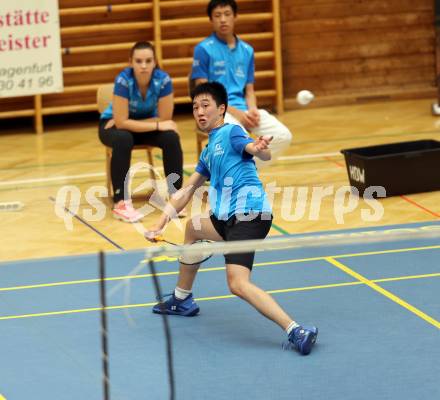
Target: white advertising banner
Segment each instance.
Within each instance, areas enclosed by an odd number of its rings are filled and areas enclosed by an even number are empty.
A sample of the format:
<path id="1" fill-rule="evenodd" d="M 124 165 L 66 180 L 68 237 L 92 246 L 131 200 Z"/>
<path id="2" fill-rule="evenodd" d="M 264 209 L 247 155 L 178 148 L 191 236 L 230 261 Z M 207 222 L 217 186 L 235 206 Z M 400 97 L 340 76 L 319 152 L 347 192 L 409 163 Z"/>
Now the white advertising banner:
<path id="1" fill-rule="evenodd" d="M 63 92 L 63 83 L 58 5 L 58 0 L 16 0 L 10 1 L 0 0 L 0 97 L 11 97 L 58 92 Z"/>

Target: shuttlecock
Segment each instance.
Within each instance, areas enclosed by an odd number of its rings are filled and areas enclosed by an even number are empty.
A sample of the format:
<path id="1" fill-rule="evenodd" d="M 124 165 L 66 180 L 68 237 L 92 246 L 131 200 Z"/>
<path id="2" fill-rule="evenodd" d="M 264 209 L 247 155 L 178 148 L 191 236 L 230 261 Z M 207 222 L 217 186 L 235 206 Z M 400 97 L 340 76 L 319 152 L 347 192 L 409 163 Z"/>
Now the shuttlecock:
<path id="1" fill-rule="evenodd" d="M 313 93 L 311 91 L 307 90 L 302 90 L 298 92 L 296 98 L 297 102 L 302 105 L 306 105 L 310 103 L 314 98 L 315 97 Z"/>

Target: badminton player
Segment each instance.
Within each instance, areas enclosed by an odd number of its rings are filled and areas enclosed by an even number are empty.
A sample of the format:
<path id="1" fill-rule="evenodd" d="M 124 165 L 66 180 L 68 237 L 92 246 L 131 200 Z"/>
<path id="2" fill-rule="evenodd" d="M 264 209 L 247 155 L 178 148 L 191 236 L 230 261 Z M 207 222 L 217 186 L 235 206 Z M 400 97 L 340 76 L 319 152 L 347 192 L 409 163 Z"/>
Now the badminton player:
<path id="1" fill-rule="evenodd" d="M 193 114 L 199 128 L 209 134 L 208 144 L 202 152 L 195 172 L 188 180 L 185 186 L 173 195 L 156 224 L 145 233 L 146 239 L 153 240 L 163 232 L 167 224 L 191 199 L 196 189 L 209 179 L 210 183 L 209 196 L 211 215 L 191 217 L 186 224 L 184 243 L 189 245 L 197 240 L 228 241 L 266 238 L 272 223 L 271 209 L 255 166 L 254 157 L 269 161 L 271 157 L 269 146 L 272 137 L 260 137 L 255 141 L 238 125 L 224 123 L 224 118 L 227 108 L 227 94 L 223 84 L 216 82 L 198 84 L 192 94 L 193 102 Z M 245 300 L 263 315 L 277 324 L 287 332 L 289 343 L 302 354 L 309 354 L 316 340 L 318 331 L 316 327 L 304 328 L 291 318 L 277 303 L 271 296 L 251 282 L 250 278 L 254 259 L 254 251 L 243 254 L 225 254 L 227 281 L 231 293 Z M 193 299 L 192 288 L 194 280 L 200 265 L 189 266 L 181 264 L 176 288 L 167 300 L 153 307 L 153 313 L 164 313 L 172 315 L 193 316 L 199 312 L 199 307 Z"/>

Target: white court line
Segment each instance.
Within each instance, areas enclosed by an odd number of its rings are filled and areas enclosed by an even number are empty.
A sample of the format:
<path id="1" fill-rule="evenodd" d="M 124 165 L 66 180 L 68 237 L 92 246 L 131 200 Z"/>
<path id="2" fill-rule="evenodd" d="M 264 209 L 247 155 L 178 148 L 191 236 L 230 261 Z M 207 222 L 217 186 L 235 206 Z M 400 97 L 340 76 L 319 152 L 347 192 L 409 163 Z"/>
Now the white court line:
<path id="1" fill-rule="evenodd" d="M 276 159 L 283 161 L 286 160 L 307 159 L 334 156 L 341 156 L 342 154 L 338 152 L 333 152 L 331 153 L 326 153 L 308 154 L 304 155 L 288 156 L 281 156 Z"/>
<path id="2" fill-rule="evenodd" d="M 103 171 L 98 173 L 94 173 L 75 175 L 58 176 L 43 178 L 37 178 L 21 180 L 10 181 L 6 181 L 0 182 L 0 187 L 5 186 L 28 184 L 47 182 L 66 181 L 85 178 L 98 177 L 102 177 L 106 175 Z M 334 153 L 324 153 L 312 154 L 289 156 L 281 156 L 277 158 L 281 161 L 292 160 L 310 159 L 324 157 L 342 155 L 335 151 Z M 196 164 L 185 164 L 184 167 L 186 169 L 195 168 Z M 163 170 L 163 168 L 158 168 L 159 170 Z"/>
<path id="3" fill-rule="evenodd" d="M 339 152 L 332 152 L 330 153 L 325 153 L 309 154 L 301 155 L 281 156 L 276 159 L 282 161 L 292 160 L 296 160 L 311 159 L 324 157 L 341 156 L 343 155 Z M 198 164 L 187 164 L 183 166 L 185 167 L 183 168 L 196 168 L 194 167 Z"/>
<path id="4" fill-rule="evenodd" d="M 43 182 L 60 181 L 79 179 L 83 178 L 96 177 L 105 176 L 105 173 L 101 172 L 102 173 L 94 173 L 77 175 L 59 176 L 43 178 L 37 178 L 22 180 L 8 181 L 0 182 L 0 186 L 6 186 L 22 184 L 35 183 Z"/>
<path id="5" fill-rule="evenodd" d="M 344 172 L 340 167 L 336 166 L 334 167 L 326 168 L 310 169 L 306 170 L 308 171 L 296 171 L 297 175 L 303 176 L 305 174 L 313 174 L 329 172 L 330 171 L 343 173 Z M 259 172 L 260 177 L 261 176 L 292 176 L 292 178 L 295 174 L 295 171 L 267 171 L 267 169 Z"/>
<path id="6" fill-rule="evenodd" d="M 311 159 L 325 157 L 339 156 L 343 156 L 343 154 L 339 152 L 333 152 L 329 153 L 323 153 L 309 154 L 301 155 L 281 156 L 276 159 L 282 161 L 290 160 L 294 160 Z M 195 168 L 197 164 L 186 164 L 185 163 L 184 168 Z"/>

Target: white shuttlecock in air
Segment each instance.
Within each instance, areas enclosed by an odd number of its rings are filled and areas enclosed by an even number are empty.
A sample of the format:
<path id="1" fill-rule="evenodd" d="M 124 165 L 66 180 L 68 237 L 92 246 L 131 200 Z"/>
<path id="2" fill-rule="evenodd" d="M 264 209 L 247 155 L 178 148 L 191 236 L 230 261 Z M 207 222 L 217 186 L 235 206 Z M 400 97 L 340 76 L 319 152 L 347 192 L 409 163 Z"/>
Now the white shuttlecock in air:
<path id="1" fill-rule="evenodd" d="M 315 97 L 313 93 L 311 91 L 307 90 L 302 90 L 298 92 L 296 98 L 297 102 L 302 105 L 306 105 L 310 103 L 314 98 Z"/>

